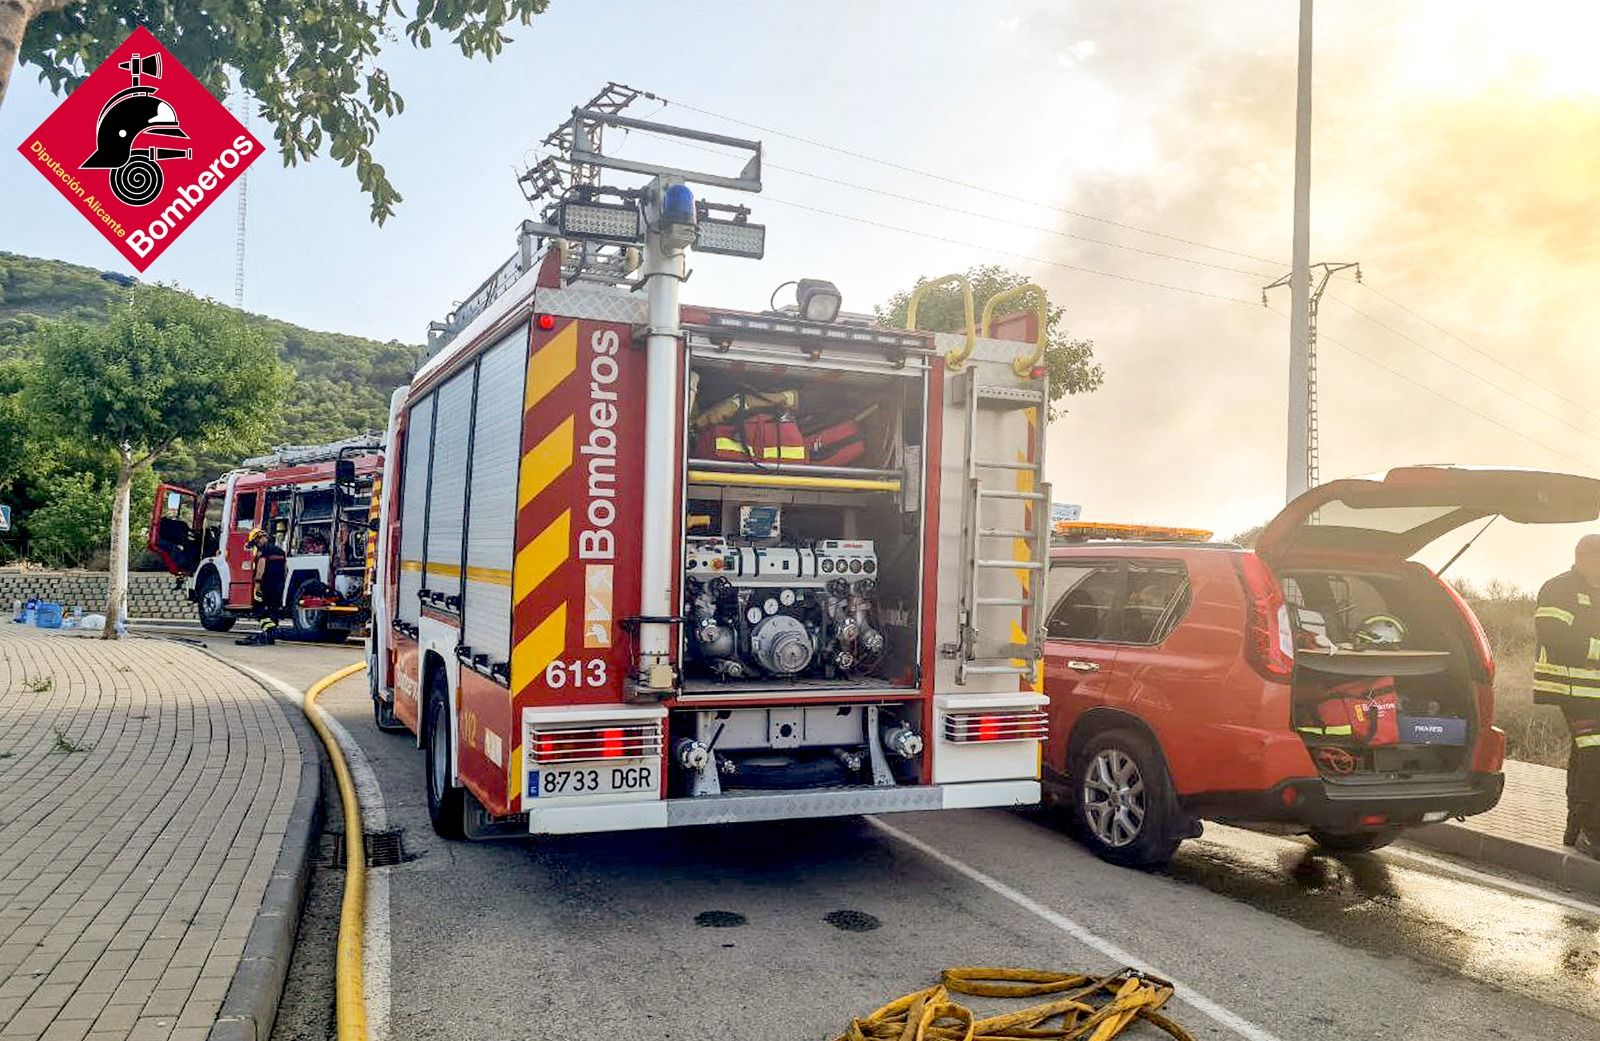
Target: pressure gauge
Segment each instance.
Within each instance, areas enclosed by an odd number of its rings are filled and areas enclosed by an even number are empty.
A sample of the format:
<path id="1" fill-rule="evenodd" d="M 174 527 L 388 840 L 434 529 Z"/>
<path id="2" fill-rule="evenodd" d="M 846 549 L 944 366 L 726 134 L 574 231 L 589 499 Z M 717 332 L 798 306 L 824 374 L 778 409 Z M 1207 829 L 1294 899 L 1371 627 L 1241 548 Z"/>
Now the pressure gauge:
<path id="1" fill-rule="evenodd" d="M 747 610 L 746 615 L 747 621 L 753 625 L 760 622 L 764 616 L 762 607 L 753 605 Z"/>
<path id="2" fill-rule="evenodd" d="M 762 606 L 766 614 L 772 615 L 777 613 L 780 606 L 776 597 L 767 597 Z"/>
<path id="3" fill-rule="evenodd" d="M 784 607 L 791 607 L 796 603 L 797 597 L 795 591 L 789 588 L 785 588 L 780 591 L 779 598 L 780 604 Z"/>

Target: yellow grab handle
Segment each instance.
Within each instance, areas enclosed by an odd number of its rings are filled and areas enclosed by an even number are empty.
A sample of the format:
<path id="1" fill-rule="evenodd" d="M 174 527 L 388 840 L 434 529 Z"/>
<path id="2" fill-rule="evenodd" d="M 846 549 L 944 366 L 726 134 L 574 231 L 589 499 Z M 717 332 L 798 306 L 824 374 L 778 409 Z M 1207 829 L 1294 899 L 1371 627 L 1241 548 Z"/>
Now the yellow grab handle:
<path id="1" fill-rule="evenodd" d="M 922 296 L 931 289 L 952 282 L 961 285 L 964 309 L 966 342 L 964 348 L 949 353 L 946 357 L 946 364 L 952 370 L 959 370 L 976 346 L 976 334 L 974 316 L 975 311 L 971 284 L 964 275 L 953 274 L 925 281 L 914 289 L 908 301 L 906 323 L 907 329 L 915 331 L 918 308 Z"/>
<path id="2" fill-rule="evenodd" d="M 981 336 L 989 337 L 991 320 L 998 306 L 1032 292 L 1036 299 L 1037 331 L 1035 350 L 1031 357 L 1022 357 L 1015 360 L 1013 366 L 1017 375 L 1025 377 L 1043 358 L 1047 342 L 1047 300 L 1045 290 L 1036 284 L 1029 283 L 998 293 L 988 299 L 983 309 L 979 332 Z"/>

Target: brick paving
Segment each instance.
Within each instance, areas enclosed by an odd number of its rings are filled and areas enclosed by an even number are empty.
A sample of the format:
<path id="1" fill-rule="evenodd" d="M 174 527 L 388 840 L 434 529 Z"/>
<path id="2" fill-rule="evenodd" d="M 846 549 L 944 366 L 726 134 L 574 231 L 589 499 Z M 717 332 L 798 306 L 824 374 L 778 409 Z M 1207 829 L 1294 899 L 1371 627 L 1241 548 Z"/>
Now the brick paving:
<path id="1" fill-rule="evenodd" d="M 1490 811 L 1467 819 L 1461 826 L 1477 831 L 1552 850 L 1561 850 L 1566 818 L 1566 770 L 1508 759 L 1505 764 L 1506 786 L 1500 803 Z"/>
<path id="2" fill-rule="evenodd" d="M 247 677 L 195 649 L 169 642 L 135 639 L 109 643 L 75 634 L 39 632 L 0 621 L 0 1041 L 203 1040 L 216 1020 L 275 866 L 301 778 L 301 751 L 283 705 Z"/>

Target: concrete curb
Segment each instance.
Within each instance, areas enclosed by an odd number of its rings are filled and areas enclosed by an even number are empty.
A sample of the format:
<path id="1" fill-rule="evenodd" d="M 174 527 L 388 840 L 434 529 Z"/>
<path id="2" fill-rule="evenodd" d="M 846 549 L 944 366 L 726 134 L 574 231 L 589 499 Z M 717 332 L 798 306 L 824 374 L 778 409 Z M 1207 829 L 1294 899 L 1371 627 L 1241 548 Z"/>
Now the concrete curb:
<path id="1" fill-rule="evenodd" d="M 1409 830 L 1402 836 L 1404 841 L 1480 863 L 1506 868 L 1591 894 L 1600 894 L 1600 861 L 1568 850 L 1539 846 L 1480 831 L 1460 824 L 1442 823 Z"/>
<path id="2" fill-rule="evenodd" d="M 286 711 L 301 752 L 299 785 L 273 872 L 216 1020 L 208 1035 L 208 1041 L 266 1041 L 271 1035 L 296 942 L 300 916 L 308 888 L 314 849 L 323 824 L 321 746 L 299 707 L 275 689 L 216 655 L 210 654 L 263 689 Z"/>

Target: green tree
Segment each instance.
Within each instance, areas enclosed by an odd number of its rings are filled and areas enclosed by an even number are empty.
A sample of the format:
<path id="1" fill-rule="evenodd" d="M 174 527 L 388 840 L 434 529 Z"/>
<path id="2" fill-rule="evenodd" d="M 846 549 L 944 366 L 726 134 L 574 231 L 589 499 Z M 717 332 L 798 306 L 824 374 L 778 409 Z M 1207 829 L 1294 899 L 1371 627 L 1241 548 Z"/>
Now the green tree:
<path id="1" fill-rule="evenodd" d="M 110 585 L 105 636 L 113 638 L 125 596 L 130 492 L 134 477 L 179 445 L 242 450 L 259 444 L 272 426 L 289 378 L 266 339 L 249 328 L 237 311 L 166 288 L 137 287 L 104 325 L 68 320 L 46 323 L 34 336 L 34 364 L 24 396 L 31 416 L 40 428 L 77 444 L 115 454 L 116 474 L 111 521 Z"/>
<path id="2" fill-rule="evenodd" d="M 43 479 L 41 504 L 29 514 L 30 558 L 51 567 L 93 567 L 102 563 L 107 547 L 106 533 L 112 528 L 116 496 L 115 473 L 109 478 L 92 472 L 69 471 Z M 130 494 L 131 501 L 149 504 L 152 500 L 157 481 L 154 473 L 146 469 L 135 474 Z M 144 530 L 149 513 L 133 510 L 128 525 L 134 537 Z"/>
<path id="3" fill-rule="evenodd" d="M 1045 364 L 1048 372 L 1052 420 L 1064 410 L 1055 405 L 1065 396 L 1091 393 L 1103 383 L 1103 370 L 1094 360 L 1092 340 L 1071 338 L 1062 326 L 1064 307 L 1047 304 Z M 966 327 L 961 289 L 948 283 L 928 291 L 918 305 L 918 325 L 920 329 L 942 332 L 960 332 Z M 964 273 L 973 290 L 975 319 L 980 318 L 986 301 L 999 293 L 1028 284 L 1029 278 L 996 265 L 982 265 Z M 875 310 L 881 324 L 904 328 L 911 291 L 903 289 Z M 997 315 L 1030 310 L 1038 306 L 1030 293 L 1000 306 Z M 929 279 L 920 277 L 912 289 L 922 286 Z"/>
<path id="4" fill-rule="evenodd" d="M 247 3 L 175 3 L 144 0 L 0 0 L 0 105 L 16 62 L 35 65 L 57 93 L 74 89 L 137 27 L 147 27 L 215 95 L 222 98 L 229 90 L 229 69 L 256 99 L 259 114 L 271 124 L 286 166 L 312 158 L 326 145 L 329 157 L 345 166 L 354 166 L 362 190 L 371 198 L 371 218 L 381 225 L 401 198 L 370 151 L 382 117 L 403 112 L 403 101 L 377 62 L 385 44 L 394 40 L 398 21 L 414 47 L 430 47 L 434 31 L 446 35 L 464 56 L 492 60 L 510 39 L 504 30 L 513 23 L 526 25 L 546 9 L 549 0 L 416 0 L 408 20 L 397 0 L 253 0 Z"/>

